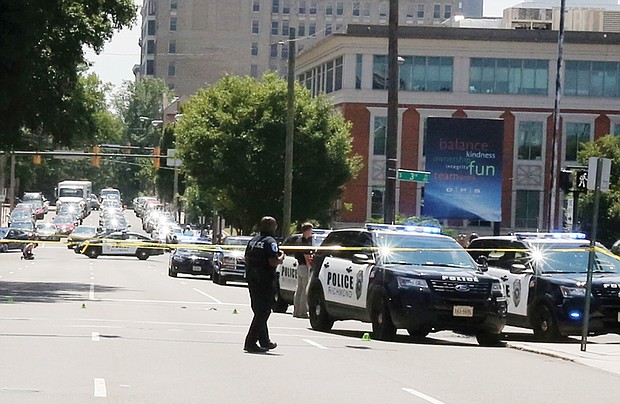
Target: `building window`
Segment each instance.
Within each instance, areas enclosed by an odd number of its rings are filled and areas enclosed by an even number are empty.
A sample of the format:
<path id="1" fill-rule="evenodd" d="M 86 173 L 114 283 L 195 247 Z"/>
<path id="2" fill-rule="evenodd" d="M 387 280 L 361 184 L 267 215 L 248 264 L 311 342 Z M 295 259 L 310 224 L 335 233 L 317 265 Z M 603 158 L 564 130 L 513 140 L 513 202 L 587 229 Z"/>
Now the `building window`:
<path id="1" fill-rule="evenodd" d="M 360 17 L 360 2 L 353 2 L 352 9 L 352 16 Z"/>
<path id="2" fill-rule="evenodd" d="M 169 83 L 168 86 L 169 90 L 174 90 L 175 88 L 175 83 Z"/>
<path id="3" fill-rule="evenodd" d="M 156 15 L 157 3 L 155 0 L 149 0 L 148 3 L 147 7 L 148 7 L 147 11 L 148 15 Z"/>
<path id="4" fill-rule="evenodd" d="M 170 7 L 171 10 L 176 10 L 177 8 L 177 0 L 171 0 Z"/>
<path id="5" fill-rule="evenodd" d="M 566 61 L 565 95 L 570 96 L 601 97 L 620 97 L 620 93 L 619 89 L 620 79 L 619 69 L 620 63 L 616 62 L 571 61 Z"/>
<path id="6" fill-rule="evenodd" d="M 382 18 L 387 18 L 388 14 L 388 6 L 387 2 L 381 2 L 379 5 L 379 17 Z"/>
<path id="7" fill-rule="evenodd" d="M 384 188 L 373 187 L 371 193 L 371 218 L 375 219 L 379 219 L 383 217 L 383 202 Z"/>
<path id="8" fill-rule="evenodd" d="M 414 14 L 415 4 L 411 2 L 408 2 L 406 6 L 406 18 L 407 20 L 411 20 L 414 18 Z"/>
<path id="9" fill-rule="evenodd" d="M 441 15 L 441 6 L 436 4 L 433 9 L 433 18 L 435 19 L 439 19 Z"/>
<path id="10" fill-rule="evenodd" d="M 154 60 L 147 60 L 146 63 L 146 74 L 149 75 L 154 75 L 155 73 L 155 69 Z"/>
<path id="11" fill-rule="evenodd" d="M 289 45 L 287 44 L 286 44 L 282 46 L 281 58 L 284 59 L 288 58 L 289 49 Z"/>
<path id="12" fill-rule="evenodd" d="M 330 93 L 334 91 L 334 61 L 330 61 L 326 63 L 326 76 L 325 93 Z"/>
<path id="13" fill-rule="evenodd" d="M 316 15 L 317 11 L 317 1 L 315 0 L 310 0 L 309 14 L 312 15 Z"/>
<path id="14" fill-rule="evenodd" d="M 302 15 L 306 14 L 306 0 L 300 0 L 299 3 L 299 14 Z"/>
<path id="15" fill-rule="evenodd" d="M 343 69 L 343 57 L 340 57 L 335 60 L 335 70 L 334 87 L 334 91 L 338 91 L 342 89 Z"/>
<path id="16" fill-rule="evenodd" d="M 356 54 L 356 81 L 355 88 L 357 89 L 361 89 L 362 79 L 362 65 L 363 55 L 361 54 Z"/>
<path id="17" fill-rule="evenodd" d="M 419 19 L 423 19 L 425 16 L 425 8 L 424 4 L 418 4 L 417 16 Z"/>
<path id="18" fill-rule="evenodd" d="M 518 126 L 517 143 L 518 141 L 517 151 L 519 160 L 541 160 L 542 156 L 542 152 L 543 130 L 544 126 L 542 121 L 521 121 Z"/>
<path id="19" fill-rule="evenodd" d="M 170 40 L 169 43 L 168 49 L 168 53 L 173 54 L 177 53 L 176 52 L 176 40 Z"/>
<path id="20" fill-rule="evenodd" d="M 541 192 L 536 190 L 516 190 L 515 213 L 515 227 L 519 229 L 535 229 L 539 228 L 540 204 L 540 196 Z"/>
<path id="21" fill-rule="evenodd" d="M 589 142 L 591 137 L 591 123 L 566 122 L 565 127 L 566 150 L 565 153 L 565 161 L 577 161 L 578 152 L 581 150 L 582 146 L 581 144 L 585 142 Z"/>
<path id="22" fill-rule="evenodd" d="M 252 21 L 252 26 L 251 30 L 252 34 L 259 34 L 259 21 L 255 20 Z"/>
<path id="23" fill-rule="evenodd" d="M 177 29 L 177 17 L 170 17 L 170 21 L 169 30 L 172 31 L 176 31 Z"/>
<path id="24" fill-rule="evenodd" d="M 301 37 L 305 36 L 305 24 L 300 24 L 298 27 L 298 36 Z"/>
<path id="25" fill-rule="evenodd" d="M 154 20 L 148 20 L 147 25 L 147 35 L 155 35 L 156 33 L 156 21 Z"/>
<path id="26" fill-rule="evenodd" d="M 259 12 L 260 10 L 260 0 L 253 0 L 252 9 L 253 12 Z"/>
<path id="27" fill-rule="evenodd" d="M 332 25 L 331 23 L 327 23 L 325 27 L 325 36 L 331 35 L 332 33 Z"/>
<path id="28" fill-rule="evenodd" d="M 344 14 L 344 3 L 341 1 L 337 1 L 336 4 L 336 15 L 339 16 L 343 16 Z"/>
<path id="29" fill-rule="evenodd" d="M 406 91 L 437 92 L 448 92 L 452 91 L 453 74 L 453 58 L 449 57 L 406 56 L 399 70 L 400 74 L 400 81 L 399 88 Z M 387 90 L 387 56 L 384 63 L 386 71 L 385 84 Z"/>
<path id="30" fill-rule="evenodd" d="M 365 17 L 369 17 L 371 13 L 371 3 L 369 2 L 365 2 L 364 5 L 362 15 Z"/>
<path id="31" fill-rule="evenodd" d="M 548 91 L 548 68 L 549 62 L 545 60 L 523 59 L 510 59 L 472 58 L 470 61 L 470 93 L 505 94 L 547 95 Z"/>
<path id="32" fill-rule="evenodd" d="M 272 25 L 271 34 L 274 35 L 279 35 L 279 22 L 277 21 L 272 21 Z"/>
<path id="33" fill-rule="evenodd" d="M 254 42 L 251 45 L 251 55 L 254 56 L 258 56 L 258 43 Z"/>
<path id="34" fill-rule="evenodd" d="M 384 156 L 386 152 L 386 144 L 387 122 L 387 117 L 375 117 L 374 121 L 373 136 L 373 155 L 379 155 Z"/>
<path id="35" fill-rule="evenodd" d="M 279 0 L 272 0 L 272 13 L 276 13 L 275 14 L 279 13 Z"/>
<path id="36" fill-rule="evenodd" d="M 250 69 L 250 76 L 254 78 L 257 78 L 258 76 L 258 66 L 255 64 L 251 64 Z"/>
<path id="37" fill-rule="evenodd" d="M 613 124 L 611 133 L 616 137 L 620 137 L 620 124 Z"/>
<path id="38" fill-rule="evenodd" d="M 153 40 L 148 40 L 147 43 L 147 54 L 154 54 L 155 52 L 155 41 Z"/>
<path id="39" fill-rule="evenodd" d="M 333 2 L 329 1 L 331 2 L 326 2 L 325 7 L 325 15 L 329 16 L 333 15 Z"/>
<path id="40" fill-rule="evenodd" d="M 290 0 L 283 0 L 282 14 L 289 14 L 290 12 Z"/>
<path id="41" fill-rule="evenodd" d="M 273 58 L 277 58 L 278 54 L 278 44 L 271 44 L 270 49 L 270 57 Z"/>
<path id="42" fill-rule="evenodd" d="M 316 23 L 310 23 L 309 26 L 309 35 L 311 36 L 315 35 L 316 31 Z"/>
<path id="43" fill-rule="evenodd" d="M 383 90 L 387 89 L 388 83 L 388 59 L 386 55 L 373 55 L 373 89 L 379 89 Z"/>
<path id="44" fill-rule="evenodd" d="M 282 35 L 284 36 L 288 36 L 289 34 L 289 22 L 288 20 L 284 20 L 283 22 L 282 20 Z"/>
<path id="45" fill-rule="evenodd" d="M 168 76 L 175 76 L 176 72 L 176 69 L 175 62 L 169 62 L 168 67 Z"/>
<path id="46" fill-rule="evenodd" d="M 446 5 L 444 5 L 444 17 L 445 19 L 449 19 L 452 15 L 452 10 L 451 8 L 452 6 L 448 4 Z"/>

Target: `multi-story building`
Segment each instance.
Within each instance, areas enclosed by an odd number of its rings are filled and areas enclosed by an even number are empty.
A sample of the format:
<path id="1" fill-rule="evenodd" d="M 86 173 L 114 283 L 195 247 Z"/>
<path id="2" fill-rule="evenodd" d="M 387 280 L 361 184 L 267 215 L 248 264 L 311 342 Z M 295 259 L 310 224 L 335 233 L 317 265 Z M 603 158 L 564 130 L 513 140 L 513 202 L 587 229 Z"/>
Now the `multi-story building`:
<path id="1" fill-rule="evenodd" d="M 548 30 L 522 30 L 422 27 L 400 27 L 399 54 L 404 60 L 400 68 L 398 150 L 398 167 L 424 171 L 426 167 L 425 144 L 428 117 L 503 119 L 501 223 L 504 230 L 545 228 L 550 204 L 552 145 L 554 126 L 553 114 L 555 97 L 556 61 L 558 49 L 556 32 Z M 364 159 L 364 168 L 346 187 L 340 205 L 339 221 L 359 223 L 382 217 L 385 179 L 385 145 L 387 118 L 387 26 L 349 25 L 345 33 L 337 33 L 301 53 L 296 60 L 296 76 L 313 93 L 328 92 L 336 106 L 352 124 L 353 151 Z M 561 167 L 575 165 L 582 142 L 593 140 L 606 134 L 620 135 L 620 34 L 589 32 L 567 32 L 565 38 L 563 84 L 558 162 Z M 423 214 L 423 183 L 401 182 L 397 185 L 396 210 L 406 216 Z M 456 226 L 489 225 L 478 232 L 490 231 L 490 223 L 447 223 Z"/>
<path id="2" fill-rule="evenodd" d="M 141 64 L 138 72 L 141 77 L 155 77 L 163 79 L 176 94 L 184 98 L 192 94 L 207 83 L 213 83 L 226 74 L 261 76 L 265 71 L 274 70 L 286 74 L 287 67 L 289 27 L 296 29 L 298 51 L 333 33 L 342 31 L 349 23 L 388 25 L 389 1 L 312 0 L 145 0 L 142 7 Z M 455 14 L 464 14 L 470 17 L 482 17 L 482 0 L 400 0 L 399 5 L 400 24 L 404 26 L 437 25 Z"/>

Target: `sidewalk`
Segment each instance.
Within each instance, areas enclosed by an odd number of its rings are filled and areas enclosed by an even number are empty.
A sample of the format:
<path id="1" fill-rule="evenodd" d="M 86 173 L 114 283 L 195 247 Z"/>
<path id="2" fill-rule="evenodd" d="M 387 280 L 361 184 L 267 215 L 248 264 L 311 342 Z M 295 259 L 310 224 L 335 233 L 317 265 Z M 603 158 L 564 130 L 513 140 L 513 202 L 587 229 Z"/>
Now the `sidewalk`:
<path id="1" fill-rule="evenodd" d="M 611 334 L 593 337 L 588 337 L 587 341 L 586 352 L 581 352 L 581 338 L 577 336 L 568 338 L 564 341 L 551 343 L 541 342 L 534 340 L 531 331 L 514 327 L 506 327 L 504 330 L 508 337 L 506 341 L 507 347 L 567 360 L 603 370 L 616 374 L 620 374 L 620 335 Z"/>

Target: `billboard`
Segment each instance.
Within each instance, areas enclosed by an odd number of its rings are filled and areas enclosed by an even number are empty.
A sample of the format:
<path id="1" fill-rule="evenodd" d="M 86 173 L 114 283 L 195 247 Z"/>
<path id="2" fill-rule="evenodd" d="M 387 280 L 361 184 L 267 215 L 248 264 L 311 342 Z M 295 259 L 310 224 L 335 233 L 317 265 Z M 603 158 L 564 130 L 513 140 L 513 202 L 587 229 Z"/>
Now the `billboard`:
<path id="1" fill-rule="evenodd" d="M 432 174 L 429 183 L 425 185 L 423 214 L 439 219 L 462 219 L 501 222 L 502 176 L 502 157 L 504 122 L 498 119 L 429 118 L 427 118 L 427 133 L 425 145 L 426 170 Z"/>

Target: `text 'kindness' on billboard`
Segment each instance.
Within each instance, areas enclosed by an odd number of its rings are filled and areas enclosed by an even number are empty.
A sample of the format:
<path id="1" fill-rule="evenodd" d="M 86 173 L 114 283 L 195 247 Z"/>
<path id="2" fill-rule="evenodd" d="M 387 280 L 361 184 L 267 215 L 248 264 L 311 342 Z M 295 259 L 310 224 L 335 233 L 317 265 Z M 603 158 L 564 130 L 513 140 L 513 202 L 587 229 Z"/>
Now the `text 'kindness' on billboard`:
<path id="1" fill-rule="evenodd" d="M 501 221 L 502 169 L 502 156 L 504 120 L 489 119 L 428 118 L 425 148 L 426 168 L 432 174 L 429 183 L 425 185 L 423 214 L 440 219 L 458 219 L 479 220 L 497 222 Z"/>

